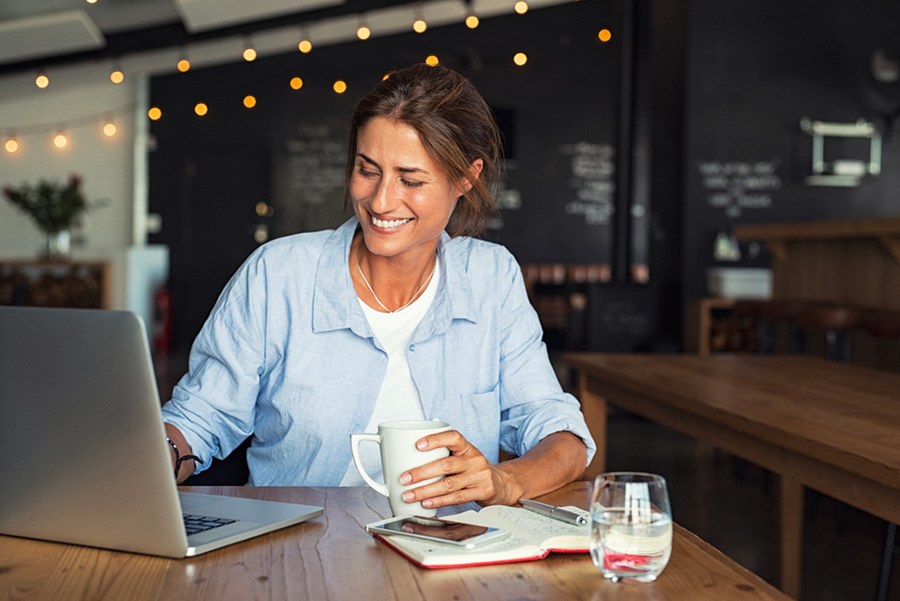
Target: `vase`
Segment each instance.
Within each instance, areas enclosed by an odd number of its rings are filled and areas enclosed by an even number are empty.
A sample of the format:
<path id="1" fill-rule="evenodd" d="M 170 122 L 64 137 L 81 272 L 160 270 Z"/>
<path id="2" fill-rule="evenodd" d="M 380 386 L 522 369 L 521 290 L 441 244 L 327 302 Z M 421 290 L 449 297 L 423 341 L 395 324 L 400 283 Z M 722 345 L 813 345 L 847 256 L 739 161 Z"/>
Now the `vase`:
<path id="1" fill-rule="evenodd" d="M 69 230 L 63 230 L 55 232 L 45 232 L 45 244 L 43 254 L 43 258 L 47 260 L 60 261 L 69 259 L 71 250 L 71 235 Z"/>

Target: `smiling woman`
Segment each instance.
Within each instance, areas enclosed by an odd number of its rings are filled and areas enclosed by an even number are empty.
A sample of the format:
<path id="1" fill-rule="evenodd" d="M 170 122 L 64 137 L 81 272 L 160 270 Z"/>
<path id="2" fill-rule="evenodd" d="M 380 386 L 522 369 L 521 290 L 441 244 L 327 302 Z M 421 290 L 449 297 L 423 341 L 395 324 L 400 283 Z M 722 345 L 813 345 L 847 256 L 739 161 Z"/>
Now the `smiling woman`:
<path id="1" fill-rule="evenodd" d="M 352 118 L 344 200 L 356 214 L 336 230 L 299 234 L 271 241 L 254 252 L 229 283 L 193 346 L 189 370 L 164 408 L 167 434 L 181 452 L 198 458 L 184 461 L 178 479 L 206 468 L 214 457 L 222 458 L 249 436 L 248 463 L 252 485 L 359 485 L 364 482 L 351 461 L 350 433 L 373 430 L 387 421 L 442 419 L 452 428 L 417 440 L 418 450 L 446 448 L 450 456 L 407 470 L 398 477 L 408 489 L 403 500 L 434 508 L 473 501 L 491 504 L 510 504 L 551 491 L 580 476 L 595 449 L 576 400 L 561 389 L 547 356 L 537 315 L 529 303 L 520 268 L 505 247 L 473 238 L 492 214 L 501 173 L 499 135 L 490 110 L 471 82 L 450 69 L 418 65 L 394 72 L 359 102 Z M 360 459 L 370 476 L 383 473 L 377 453 Z M 500 462 L 500 449 L 516 458 Z"/>

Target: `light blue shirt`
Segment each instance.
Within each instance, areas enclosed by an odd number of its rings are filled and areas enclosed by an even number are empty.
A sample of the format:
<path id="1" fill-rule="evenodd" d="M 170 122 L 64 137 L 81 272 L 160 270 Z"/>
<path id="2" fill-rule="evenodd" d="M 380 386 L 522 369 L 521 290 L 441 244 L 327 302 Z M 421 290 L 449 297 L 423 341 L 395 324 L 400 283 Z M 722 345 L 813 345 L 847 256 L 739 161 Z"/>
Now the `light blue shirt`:
<path id="1" fill-rule="evenodd" d="M 213 457 L 224 458 L 246 438 L 253 435 L 247 458 L 251 485 L 337 486 L 351 461 L 350 434 L 363 431 L 369 421 L 388 362 L 358 303 L 348 267 L 350 245 L 358 223 L 354 216 L 336 230 L 298 234 L 274 240 L 256 250 L 229 281 L 191 348 L 188 372 L 174 388 L 172 399 L 162 407 L 164 419 L 179 428 L 200 460 L 197 473 L 209 466 Z M 495 464 L 501 449 L 520 456 L 552 432 L 570 431 L 583 439 L 588 448 L 585 465 L 596 450 L 576 399 L 562 390 L 549 361 L 537 314 L 529 303 L 520 269 L 513 257 L 503 246 L 467 237 L 451 238 L 444 232 L 437 248 L 443 276 L 432 304 L 417 327 L 408 348 L 409 368 L 420 395 L 426 419 L 446 420 Z"/>

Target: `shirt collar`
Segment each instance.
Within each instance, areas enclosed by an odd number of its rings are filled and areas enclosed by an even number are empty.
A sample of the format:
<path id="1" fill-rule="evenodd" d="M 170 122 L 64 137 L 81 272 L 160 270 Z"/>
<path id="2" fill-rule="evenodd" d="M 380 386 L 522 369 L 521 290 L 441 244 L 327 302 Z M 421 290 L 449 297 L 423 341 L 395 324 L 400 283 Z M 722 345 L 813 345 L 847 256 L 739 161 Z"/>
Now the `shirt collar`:
<path id="1" fill-rule="evenodd" d="M 358 304 L 348 266 L 350 248 L 358 223 L 357 217 L 353 216 L 331 234 L 326 240 L 316 268 L 313 303 L 313 330 L 319 332 L 348 328 L 361 337 L 371 337 L 372 333 L 364 314 Z M 429 328 L 435 334 L 445 330 L 453 319 L 465 319 L 473 322 L 477 321 L 477 303 L 473 297 L 466 276 L 466 262 L 467 248 L 466 239 L 453 239 L 444 231 L 438 243 L 438 258 L 441 262 L 442 275 L 432 309 Z"/>

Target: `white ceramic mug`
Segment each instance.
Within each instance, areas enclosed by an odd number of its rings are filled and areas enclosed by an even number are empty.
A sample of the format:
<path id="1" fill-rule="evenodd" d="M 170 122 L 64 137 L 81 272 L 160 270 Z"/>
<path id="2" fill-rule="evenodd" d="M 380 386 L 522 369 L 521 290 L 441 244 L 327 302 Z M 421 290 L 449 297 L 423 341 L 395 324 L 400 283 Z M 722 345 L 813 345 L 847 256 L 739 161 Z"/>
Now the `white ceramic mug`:
<path id="1" fill-rule="evenodd" d="M 354 464 L 365 482 L 379 493 L 388 497 L 391 509 L 395 516 L 414 515 L 427 517 L 436 515 L 436 510 L 423 508 L 420 502 L 408 503 L 404 502 L 401 497 L 406 490 L 424 485 L 438 480 L 443 476 L 408 485 L 402 485 L 399 480 L 401 474 L 410 469 L 449 455 L 449 449 L 445 447 L 422 451 L 416 448 L 416 442 L 425 436 L 450 429 L 450 425 L 440 420 L 386 422 L 379 425 L 377 434 L 359 433 L 351 435 L 351 447 Z M 379 444 L 384 478 L 384 483 L 377 482 L 367 473 L 360 458 L 359 444 L 364 441 L 371 441 Z"/>

